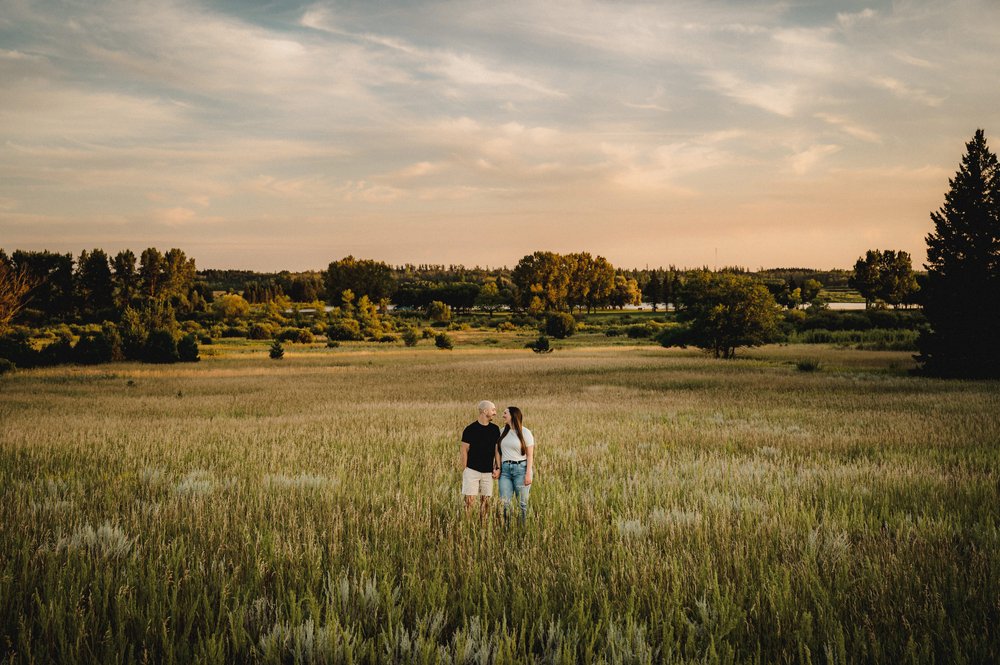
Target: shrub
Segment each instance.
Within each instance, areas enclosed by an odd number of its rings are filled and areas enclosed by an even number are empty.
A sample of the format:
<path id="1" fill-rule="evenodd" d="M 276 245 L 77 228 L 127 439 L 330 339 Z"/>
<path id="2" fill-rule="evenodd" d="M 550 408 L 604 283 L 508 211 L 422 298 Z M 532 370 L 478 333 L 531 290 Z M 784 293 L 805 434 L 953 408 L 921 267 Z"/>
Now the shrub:
<path id="1" fill-rule="evenodd" d="M 179 358 L 176 340 L 169 330 L 162 329 L 158 329 L 150 332 L 143 350 L 142 360 L 148 363 L 165 364 L 178 362 Z"/>
<path id="2" fill-rule="evenodd" d="M 517 329 L 516 325 L 509 321 L 504 321 L 496 325 L 496 330 L 499 332 L 507 332 L 512 331 Z"/>
<path id="3" fill-rule="evenodd" d="M 446 333 L 442 332 L 435 336 L 435 346 L 440 349 L 444 349 L 451 350 L 453 347 L 453 343 L 451 337 Z"/>
<path id="4" fill-rule="evenodd" d="M 268 324 L 256 323 L 252 323 L 247 330 L 246 338 L 253 340 L 263 340 L 272 339 L 274 336 L 274 328 Z"/>
<path id="5" fill-rule="evenodd" d="M 177 345 L 179 360 L 183 362 L 197 362 L 200 360 L 197 337 L 194 333 L 190 333 L 181 338 Z"/>
<path id="6" fill-rule="evenodd" d="M 71 338 L 68 336 L 61 336 L 54 342 L 49 344 L 40 351 L 38 355 L 38 364 L 44 366 L 58 365 L 70 363 L 74 361 L 74 353 Z"/>
<path id="7" fill-rule="evenodd" d="M 224 329 L 223 329 L 220 336 L 223 338 L 238 338 L 247 337 L 247 331 L 246 327 L 230 326 Z"/>
<path id="8" fill-rule="evenodd" d="M 563 339 L 574 334 L 576 327 L 576 319 L 571 315 L 564 312 L 558 312 L 547 315 L 544 328 L 546 334 L 559 339 Z"/>
<path id="9" fill-rule="evenodd" d="M 806 372 L 812 372 L 818 370 L 820 367 L 820 362 L 815 359 L 803 359 L 796 362 L 796 366 L 799 371 Z"/>
<path id="10" fill-rule="evenodd" d="M 340 347 L 340 342 L 335 340 L 328 340 L 326 346 L 328 348 L 336 348 Z"/>
<path id="11" fill-rule="evenodd" d="M 283 359 L 284 354 L 284 350 L 282 345 L 279 340 L 275 339 L 272 343 L 269 350 L 269 356 L 271 359 L 278 360 Z"/>
<path id="12" fill-rule="evenodd" d="M 214 341 L 212 337 L 208 335 L 201 336 L 199 341 L 201 345 L 210 345 L 214 343 Z"/>
<path id="13" fill-rule="evenodd" d="M 681 324 L 664 327 L 656 337 L 656 341 L 664 347 L 685 347 L 691 343 L 691 335 L 688 326 Z"/>
<path id="14" fill-rule="evenodd" d="M 16 369 L 16 365 L 8 359 L 4 358 L 0 358 L 0 376 L 10 373 L 14 372 Z"/>
<path id="15" fill-rule="evenodd" d="M 114 348 L 112 341 L 102 331 L 83 333 L 73 350 L 74 361 L 80 364 L 89 365 L 108 363 L 113 360 Z"/>
<path id="16" fill-rule="evenodd" d="M 435 331 L 429 328 L 425 328 L 422 332 L 422 339 L 431 339 L 436 335 Z"/>
<path id="17" fill-rule="evenodd" d="M 342 341 L 360 341 L 364 339 L 361 332 L 359 323 L 353 319 L 340 319 L 328 326 L 326 333 L 329 340 Z"/>
<path id="18" fill-rule="evenodd" d="M 390 334 L 386 334 L 377 338 L 376 342 L 383 343 L 395 343 L 400 339 L 395 335 Z"/>
<path id="19" fill-rule="evenodd" d="M 275 337 L 280 341 L 284 342 L 301 343 L 308 344 L 314 341 L 313 333 L 309 330 L 304 328 L 285 328 Z"/>
<path id="20" fill-rule="evenodd" d="M 626 333 L 628 337 L 633 339 L 648 338 L 654 335 L 654 326 L 644 325 L 631 325 L 626 328 Z"/>
<path id="21" fill-rule="evenodd" d="M 541 335 L 533 342 L 526 344 L 524 348 L 530 348 L 533 352 L 541 354 L 550 353 L 553 351 L 550 344 L 548 337 Z"/>
<path id="22" fill-rule="evenodd" d="M 414 328 L 408 328 L 402 333 L 402 337 L 404 344 L 408 347 L 412 347 L 416 346 L 419 340 L 419 336 Z"/>
<path id="23" fill-rule="evenodd" d="M 425 309 L 425 314 L 427 317 L 435 322 L 445 322 L 450 321 L 452 314 L 451 307 L 442 301 L 434 300 Z"/>
<path id="24" fill-rule="evenodd" d="M 621 336 L 624 332 L 622 328 L 613 326 L 606 329 L 604 334 L 608 337 L 614 337 Z"/>
<path id="25" fill-rule="evenodd" d="M 0 358 L 4 359 L 21 368 L 30 368 L 39 364 L 39 354 L 31 347 L 30 337 L 27 331 L 22 329 L 17 329 L 0 338 Z"/>
<path id="26" fill-rule="evenodd" d="M 118 327 L 113 323 L 106 320 L 102 326 L 101 331 L 108 341 L 112 348 L 111 357 L 111 361 L 121 361 L 126 359 L 123 343 Z"/>
<path id="27" fill-rule="evenodd" d="M 522 314 L 512 315 L 510 320 L 513 325 L 520 327 L 531 327 L 536 325 L 538 319 L 527 315 Z"/>

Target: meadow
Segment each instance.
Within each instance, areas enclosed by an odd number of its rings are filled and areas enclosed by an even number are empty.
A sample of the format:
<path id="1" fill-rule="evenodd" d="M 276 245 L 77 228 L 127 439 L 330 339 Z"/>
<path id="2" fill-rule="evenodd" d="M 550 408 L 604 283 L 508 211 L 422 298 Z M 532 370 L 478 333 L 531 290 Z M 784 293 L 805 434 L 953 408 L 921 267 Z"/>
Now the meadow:
<path id="1" fill-rule="evenodd" d="M 395 345 L 287 346 L 284 360 L 268 360 L 266 342 L 204 347 L 202 363 L 161 366 L 131 364 L 25 370 L 0 378 L 0 652 L 9 663 L 367 663 L 605 663 L 998 662 L 1000 653 L 1000 384 L 913 378 L 911 353 L 807 345 L 772 346 L 745 352 L 735 361 L 715 361 L 697 352 L 584 336 L 546 356 L 459 331 L 455 351 Z M 481 398 L 521 407 L 538 443 L 530 517 L 526 527 L 463 514 L 457 440 Z"/>

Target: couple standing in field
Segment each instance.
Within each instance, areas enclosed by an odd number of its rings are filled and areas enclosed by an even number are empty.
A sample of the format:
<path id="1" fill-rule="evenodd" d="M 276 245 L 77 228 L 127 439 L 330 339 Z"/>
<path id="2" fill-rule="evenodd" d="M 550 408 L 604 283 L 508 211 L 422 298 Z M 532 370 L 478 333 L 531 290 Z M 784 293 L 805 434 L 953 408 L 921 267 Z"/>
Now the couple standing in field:
<path id="1" fill-rule="evenodd" d="M 522 522 L 526 519 L 530 486 L 532 482 L 534 457 L 534 439 L 531 431 L 522 425 L 522 411 L 513 405 L 503 411 L 503 431 L 493 421 L 497 414 L 497 408 L 492 402 L 484 400 L 478 404 L 478 419 L 464 429 L 461 439 L 462 491 L 465 498 L 466 512 L 474 505 L 476 497 L 480 497 L 481 514 L 485 516 L 493 490 L 493 480 L 498 479 L 500 497 L 503 503 L 506 519 L 512 497 L 517 494 Z"/>

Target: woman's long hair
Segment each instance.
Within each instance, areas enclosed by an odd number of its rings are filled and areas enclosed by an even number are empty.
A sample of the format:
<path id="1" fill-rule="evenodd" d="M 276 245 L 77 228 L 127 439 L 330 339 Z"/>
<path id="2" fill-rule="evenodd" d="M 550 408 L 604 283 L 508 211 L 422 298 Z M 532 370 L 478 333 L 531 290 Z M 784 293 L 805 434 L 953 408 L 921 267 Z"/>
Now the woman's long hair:
<path id="1" fill-rule="evenodd" d="M 511 429 L 511 425 L 520 441 L 521 449 L 521 455 L 526 457 L 526 446 L 522 428 L 523 415 L 521 411 L 518 407 L 510 406 L 506 408 L 510 414 L 511 424 L 505 426 L 498 440 L 497 445 L 504 439 Z"/>

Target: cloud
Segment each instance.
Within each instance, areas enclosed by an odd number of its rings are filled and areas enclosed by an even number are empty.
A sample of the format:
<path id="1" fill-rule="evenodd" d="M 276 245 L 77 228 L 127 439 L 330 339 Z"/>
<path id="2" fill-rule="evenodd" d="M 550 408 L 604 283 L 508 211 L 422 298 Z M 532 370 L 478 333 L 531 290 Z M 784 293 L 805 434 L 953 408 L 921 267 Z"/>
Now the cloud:
<path id="1" fill-rule="evenodd" d="M 850 13 L 851 12 L 838 13 L 836 16 L 838 24 L 843 28 L 851 28 L 868 22 L 874 19 L 879 14 L 871 8 L 866 8 L 858 12 Z"/>
<path id="2" fill-rule="evenodd" d="M 934 95 L 923 89 L 912 87 L 901 81 L 889 76 L 876 76 L 871 80 L 875 85 L 889 91 L 903 100 L 916 102 L 931 107 L 939 107 L 946 97 Z"/>
<path id="3" fill-rule="evenodd" d="M 217 241 L 245 237 L 252 222 L 254 243 L 299 243 L 305 253 L 330 244 L 333 231 L 373 249 L 405 234 L 408 242 L 383 245 L 427 257 L 452 250 L 447 233 L 472 219 L 523 226 L 529 237 L 555 242 L 566 234 L 599 248 L 614 245 L 623 257 L 674 250 L 657 240 L 669 224 L 690 229 L 690 245 L 719 242 L 712 234 L 743 211 L 791 225 L 765 210 L 798 191 L 794 217 L 809 214 L 820 219 L 858 184 L 846 174 L 899 171 L 884 182 L 886 199 L 900 204 L 930 187 L 918 169 L 952 166 L 971 127 L 980 126 L 1000 103 L 991 65 L 1000 53 L 1000 8 L 987 0 L 881 3 L 846 11 L 772 0 L 653 3 L 586 0 L 411 5 L 317 2 L 305 7 L 173 0 L 151 3 L 107 0 L 86 4 L 14 1 L 5 3 L 0 34 L 0 203 L 0 231 L 5 243 L 85 236 L 121 238 L 94 220 L 126 220 L 135 237 L 168 237 L 219 252 Z M 319 220 L 299 241 L 281 235 L 282 225 Z M 608 232 L 611 227 L 641 229 L 645 236 Z"/>
<path id="4" fill-rule="evenodd" d="M 802 151 L 796 153 L 789 158 L 789 164 L 793 172 L 797 175 L 803 175 L 814 169 L 814 167 L 826 157 L 842 150 L 841 146 L 832 144 L 826 144 L 824 145 L 814 145 Z"/>
<path id="5" fill-rule="evenodd" d="M 858 125 L 843 116 L 827 113 L 815 113 L 816 117 L 838 128 L 849 135 L 863 141 L 876 144 L 881 143 L 881 137 L 876 133 Z"/>
<path id="6" fill-rule="evenodd" d="M 762 83 L 755 83 L 741 79 L 732 73 L 723 71 L 712 71 L 706 73 L 709 87 L 744 104 L 765 110 L 787 118 L 793 115 L 797 105 L 797 91 L 796 86 L 789 84 L 776 86 Z"/>

